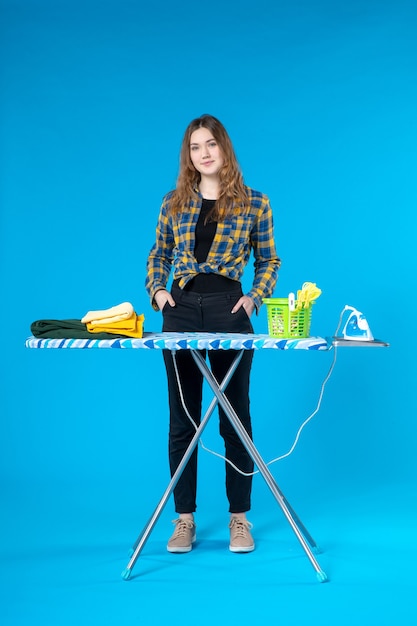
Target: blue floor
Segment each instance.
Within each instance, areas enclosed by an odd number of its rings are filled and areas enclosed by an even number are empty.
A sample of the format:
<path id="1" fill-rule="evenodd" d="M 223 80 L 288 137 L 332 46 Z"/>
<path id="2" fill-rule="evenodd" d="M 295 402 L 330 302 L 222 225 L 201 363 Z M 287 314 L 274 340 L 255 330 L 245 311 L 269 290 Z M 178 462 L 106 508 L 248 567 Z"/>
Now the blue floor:
<path id="1" fill-rule="evenodd" d="M 122 581 L 121 574 L 129 559 L 129 550 L 152 510 L 139 514 L 133 501 L 128 505 L 114 493 L 92 488 L 90 496 L 79 500 L 60 487 L 53 491 L 13 489 L 6 498 L 6 514 L 2 520 L 0 623 L 4 626 L 38 624 L 55 626 L 99 624 L 103 626 L 126 623 L 147 625 L 180 624 L 191 619 L 196 624 L 228 623 L 257 624 L 266 619 L 280 624 L 367 625 L 416 624 L 417 614 L 414 599 L 416 585 L 415 564 L 417 553 L 415 532 L 417 519 L 415 497 L 410 488 L 388 485 L 345 496 L 329 493 L 307 498 L 296 506 L 289 493 L 285 494 L 323 551 L 316 557 L 330 579 L 328 583 L 318 583 L 314 570 L 273 498 L 266 500 L 259 476 L 254 483 L 254 507 L 251 515 L 257 547 L 252 554 L 238 555 L 228 552 L 227 514 L 214 514 L 210 506 L 201 509 L 197 518 L 198 539 L 192 552 L 183 556 L 166 553 L 165 542 L 171 532 L 172 504 L 168 503 L 135 566 L 130 581 Z"/>

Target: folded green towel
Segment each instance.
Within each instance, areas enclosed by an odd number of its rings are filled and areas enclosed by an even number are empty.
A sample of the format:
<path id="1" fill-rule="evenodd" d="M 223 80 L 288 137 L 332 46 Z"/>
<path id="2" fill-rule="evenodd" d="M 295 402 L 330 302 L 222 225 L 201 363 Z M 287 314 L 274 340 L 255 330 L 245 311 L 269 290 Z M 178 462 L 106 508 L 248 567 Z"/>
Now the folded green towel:
<path id="1" fill-rule="evenodd" d="M 81 320 L 73 319 L 57 320 L 48 319 L 44 320 L 39 320 L 32 323 L 30 328 L 33 335 L 38 338 L 74 338 L 103 339 L 112 339 L 126 337 L 123 335 L 118 335 L 105 332 L 92 333 L 87 330 L 86 324 L 82 323 Z"/>

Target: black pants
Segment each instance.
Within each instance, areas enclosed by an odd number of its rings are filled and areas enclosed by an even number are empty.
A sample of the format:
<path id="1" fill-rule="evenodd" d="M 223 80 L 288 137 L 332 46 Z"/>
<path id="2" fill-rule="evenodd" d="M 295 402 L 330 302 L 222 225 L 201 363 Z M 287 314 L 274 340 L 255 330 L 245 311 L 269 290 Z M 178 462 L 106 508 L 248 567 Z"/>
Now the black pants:
<path id="1" fill-rule="evenodd" d="M 173 285 L 172 294 L 177 306 L 172 307 L 167 303 L 163 310 L 163 332 L 222 332 L 253 333 L 252 324 L 242 306 L 237 313 L 232 314 L 231 310 L 242 294 L 240 286 L 232 292 L 209 294 L 201 294 L 194 292 L 186 292 Z M 184 411 L 179 392 L 172 354 L 169 350 L 164 350 L 164 359 L 167 373 L 170 411 L 169 456 L 171 475 L 175 472 L 195 433 L 195 428 Z M 177 350 L 176 360 L 183 397 L 188 411 L 196 424 L 200 423 L 201 413 L 203 377 L 189 350 Z M 253 354 L 253 350 L 246 350 L 228 385 L 225 393 L 248 434 L 252 437 L 251 419 L 249 409 L 249 381 Z M 174 490 L 175 509 L 177 513 L 188 513 L 196 511 L 197 463 L 197 449 L 196 447 Z M 226 463 L 226 492 L 229 502 L 229 511 L 233 513 L 244 512 L 250 509 L 252 477 L 243 476 Z M 225 456 L 240 469 L 249 473 L 253 471 L 253 463 L 230 422 L 219 405 L 220 433 L 225 443 Z M 213 374 L 220 384 L 236 355 L 236 350 L 208 350 L 208 356 Z"/>

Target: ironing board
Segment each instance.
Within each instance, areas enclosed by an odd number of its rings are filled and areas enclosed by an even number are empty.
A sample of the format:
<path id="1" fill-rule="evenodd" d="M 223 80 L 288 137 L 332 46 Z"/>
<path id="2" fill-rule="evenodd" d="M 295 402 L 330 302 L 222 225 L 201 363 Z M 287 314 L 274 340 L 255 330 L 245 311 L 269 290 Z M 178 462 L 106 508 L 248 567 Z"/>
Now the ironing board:
<path id="1" fill-rule="evenodd" d="M 296 536 L 315 571 L 319 582 L 326 582 L 328 578 L 314 556 L 313 551 L 317 554 L 319 550 L 315 541 L 302 523 L 278 486 L 268 467 L 245 430 L 225 394 L 225 390 L 245 350 L 273 349 L 278 350 L 309 350 L 326 351 L 337 345 L 346 345 L 353 348 L 353 344 L 340 343 L 337 338 L 326 339 L 319 337 L 288 339 L 274 338 L 264 334 L 192 333 L 144 333 L 143 338 L 92 339 L 46 339 L 30 337 L 26 340 L 26 347 L 31 348 L 62 349 L 168 349 L 174 353 L 178 350 L 190 350 L 195 362 L 213 393 L 213 398 L 184 456 L 148 522 L 134 543 L 129 561 L 122 573 L 122 579 L 128 580 L 144 546 L 176 485 L 217 404 L 221 406 L 273 495 Z M 218 382 L 213 375 L 206 361 L 202 355 L 200 350 L 236 350 L 236 356 L 223 381 Z M 367 347 L 389 345 L 382 342 L 366 342 Z"/>
<path id="2" fill-rule="evenodd" d="M 264 334 L 190 333 L 145 333 L 142 338 L 123 338 L 99 340 L 93 339 L 48 339 L 29 337 L 26 341 L 26 347 L 31 348 L 60 349 L 168 349 L 174 353 L 178 350 L 190 350 L 193 358 L 212 391 L 214 396 L 182 460 L 149 521 L 134 543 L 130 560 L 122 573 L 122 579 L 128 580 L 135 564 L 158 519 L 175 487 L 217 404 L 221 406 L 237 433 L 248 453 L 256 465 L 289 523 L 314 569 L 320 582 L 326 581 L 327 577 L 314 556 L 313 550 L 318 551 L 317 545 L 288 502 L 278 486 L 269 469 L 251 440 L 225 395 L 225 390 L 245 350 L 275 349 L 280 350 L 316 350 L 320 351 L 332 349 L 332 342 L 320 337 L 311 337 L 303 339 L 286 339 L 274 338 Z M 200 350 L 236 350 L 236 356 L 223 381 L 216 381 Z"/>

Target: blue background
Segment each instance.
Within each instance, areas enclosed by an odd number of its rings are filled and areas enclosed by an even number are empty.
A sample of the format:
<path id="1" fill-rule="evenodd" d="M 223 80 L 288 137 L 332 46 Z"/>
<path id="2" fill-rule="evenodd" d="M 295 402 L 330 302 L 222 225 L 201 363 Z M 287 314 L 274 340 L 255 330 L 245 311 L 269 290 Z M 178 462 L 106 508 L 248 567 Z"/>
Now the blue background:
<path id="1" fill-rule="evenodd" d="M 291 624 L 413 624 L 417 617 L 413 599 L 416 513 L 414 314 L 416 306 L 415 256 L 417 57 L 417 8 L 412 0 L 293 1 L 188 2 L 0 0 L 1 101 L 0 115 L 1 381 L 1 620 L 3 624 L 115 624 L 127 619 L 145 624 L 179 623 L 191 617 L 198 623 L 284 619 Z M 144 289 L 145 267 L 162 195 L 176 184 L 180 142 L 188 121 L 206 111 L 220 118 L 230 133 L 247 183 L 269 195 L 274 209 L 277 247 L 283 263 L 275 295 L 283 297 L 307 281 L 316 282 L 323 292 L 313 311 L 312 334 L 333 335 L 343 306 L 350 303 L 365 313 L 374 335 L 390 343 L 389 350 L 341 349 L 319 413 L 307 426 L 293 455 L 272 467 L 281 488 L 325 552 L 319 559 L 332 583 L 318 586 L 310 565 L 260 476 L 255 478 L 252 515 L 258 550 L 243 559 L 229 554 L 223 463 L 201 451 L 198 524 L 200 544 L 181 560 L 164 551 L 174 511 L 170 501 L 152 535 L 129 583 L 120 580 L 130 547 L 156 505 L 169 479 L 166 458 L 167 402 L 161 354 L 142 351 L 28 351 L 23 345 L 34 319 L 82 317 L 86 312 L 128 300 L 146 317 L 146 331 L 160 331 L 161 317 L 151 309 Z M 257 447 L 267 460 L 287 452 L 303 420 L 315 409 L 322 382 L 333 357 L 331 353 L 273 353 L 257 353 L 253 371 L 252 410 Z M 203 439 L 209 446 L 222 450 L 214 418 Z M 256 332 L 266 332 L 266 313 L 263 309 L 254 322 Z M 250 285 L 252 266 L 248 266 L 244 284 Z"/>

